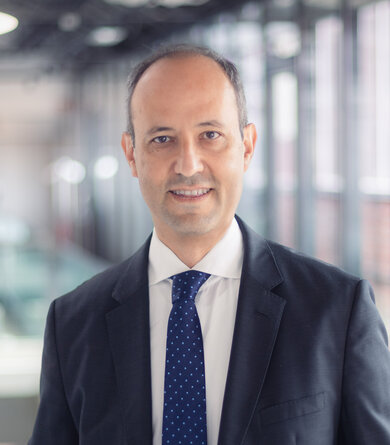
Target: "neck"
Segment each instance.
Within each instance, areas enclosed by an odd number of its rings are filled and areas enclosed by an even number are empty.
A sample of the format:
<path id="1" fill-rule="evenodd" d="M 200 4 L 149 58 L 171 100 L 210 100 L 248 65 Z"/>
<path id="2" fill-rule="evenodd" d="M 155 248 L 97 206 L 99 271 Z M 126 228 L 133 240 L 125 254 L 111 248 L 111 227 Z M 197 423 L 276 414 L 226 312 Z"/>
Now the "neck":
<path id="1" fill-rule="evenodd" d="M 177 233 L 176 232 L 169 235 L 161 231 L 156 228 L 157 235 L 161 242 L 165 244 L 187 267 L 192 268 L 221 240 L 227 231 L 230 225 L 224 227 L 219 230 L 203 234 L 196 234 L 192 235 Z"/>

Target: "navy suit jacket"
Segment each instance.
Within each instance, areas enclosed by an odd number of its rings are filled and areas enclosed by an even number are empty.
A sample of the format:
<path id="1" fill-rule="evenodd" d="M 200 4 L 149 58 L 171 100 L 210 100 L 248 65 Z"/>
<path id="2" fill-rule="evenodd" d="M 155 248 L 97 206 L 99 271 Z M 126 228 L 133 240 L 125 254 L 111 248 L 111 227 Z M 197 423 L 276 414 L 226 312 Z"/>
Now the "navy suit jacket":
<path id="1" fill-rule="evenodd" d="M 390 353 L 387 347 L 387 334 L 374 303 L 374 297 L 369 284 L 328 265 L 261 238 L 238 219 L 243 235 L 245 251 L 234 334 L 220 426 L 218 445 L 390 445 Z M 148 260 L 149 240 L 130 259 L 98 275 L 52 303 L 47 318 L 41 377 L 41 401 L 30 445 L 152 445 L 152 420 L 148 280 Z"/>

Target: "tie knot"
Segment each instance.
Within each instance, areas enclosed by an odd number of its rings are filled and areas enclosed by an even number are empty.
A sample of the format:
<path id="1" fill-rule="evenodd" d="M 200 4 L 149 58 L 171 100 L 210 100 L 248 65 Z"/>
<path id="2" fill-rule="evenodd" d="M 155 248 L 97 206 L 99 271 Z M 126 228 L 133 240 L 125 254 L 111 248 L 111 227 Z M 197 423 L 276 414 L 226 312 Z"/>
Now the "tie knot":
<path id="1" fill-rule="evenodd" d="M 210 274 L 194 270 L 189 270 L 172 276 L 173 283 L 172 288 L 172 301 L 173 305 L 178 299 L 190 299 L 194 300 L 196 295 L 201 287 L 204 283 L 210 276 Z"/>

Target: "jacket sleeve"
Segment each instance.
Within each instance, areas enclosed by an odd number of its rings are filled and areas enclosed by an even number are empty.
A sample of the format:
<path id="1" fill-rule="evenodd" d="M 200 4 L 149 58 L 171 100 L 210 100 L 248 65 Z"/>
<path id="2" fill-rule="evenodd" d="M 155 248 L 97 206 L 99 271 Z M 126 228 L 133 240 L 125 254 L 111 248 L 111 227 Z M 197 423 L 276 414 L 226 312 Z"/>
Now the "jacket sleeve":
<path id="1" fill-rule="evenodd" d="M 343 382 L 343 390 L 340 431 L 340 443 L 351 445 L 362 445 L 373 444 L 390 445 L 390 354 L 386 330 L 375 305 L 373 291 L 367 281 L 363 280 L 357 285 L 354 303 L 351 312 L 346 343 Z"/>
<path id="2" fill-rule="evenodd" d="M 40 403 L 33 433 L 28 445 L 76 445 L 79 443 L 78 434 L 67 401 L 60 366 L 56 343 L 55 306 L 55 301 L 53 301 L 49 309 L 46 325 L 44 340 L 44 346 L 42 360 L 42 367 L 40 385 Z"/>

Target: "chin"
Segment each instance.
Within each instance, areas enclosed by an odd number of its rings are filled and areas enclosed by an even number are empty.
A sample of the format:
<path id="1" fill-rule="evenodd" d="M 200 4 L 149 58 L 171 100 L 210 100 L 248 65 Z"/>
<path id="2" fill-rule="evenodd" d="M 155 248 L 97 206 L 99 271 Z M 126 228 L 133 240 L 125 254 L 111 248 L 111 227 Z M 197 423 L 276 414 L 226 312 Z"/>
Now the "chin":
<path id="1" fill-rule="evenodd" d="M 167 222 L 172 229 L 179 234 L 190 236 L 198 236 L 203 235 L 208 233 L 218 226 L 218 223 L 214 215 L 206 215 L 188 214 L 186 215 L 178 216 L 170 215 L 170 216 Z"/>

